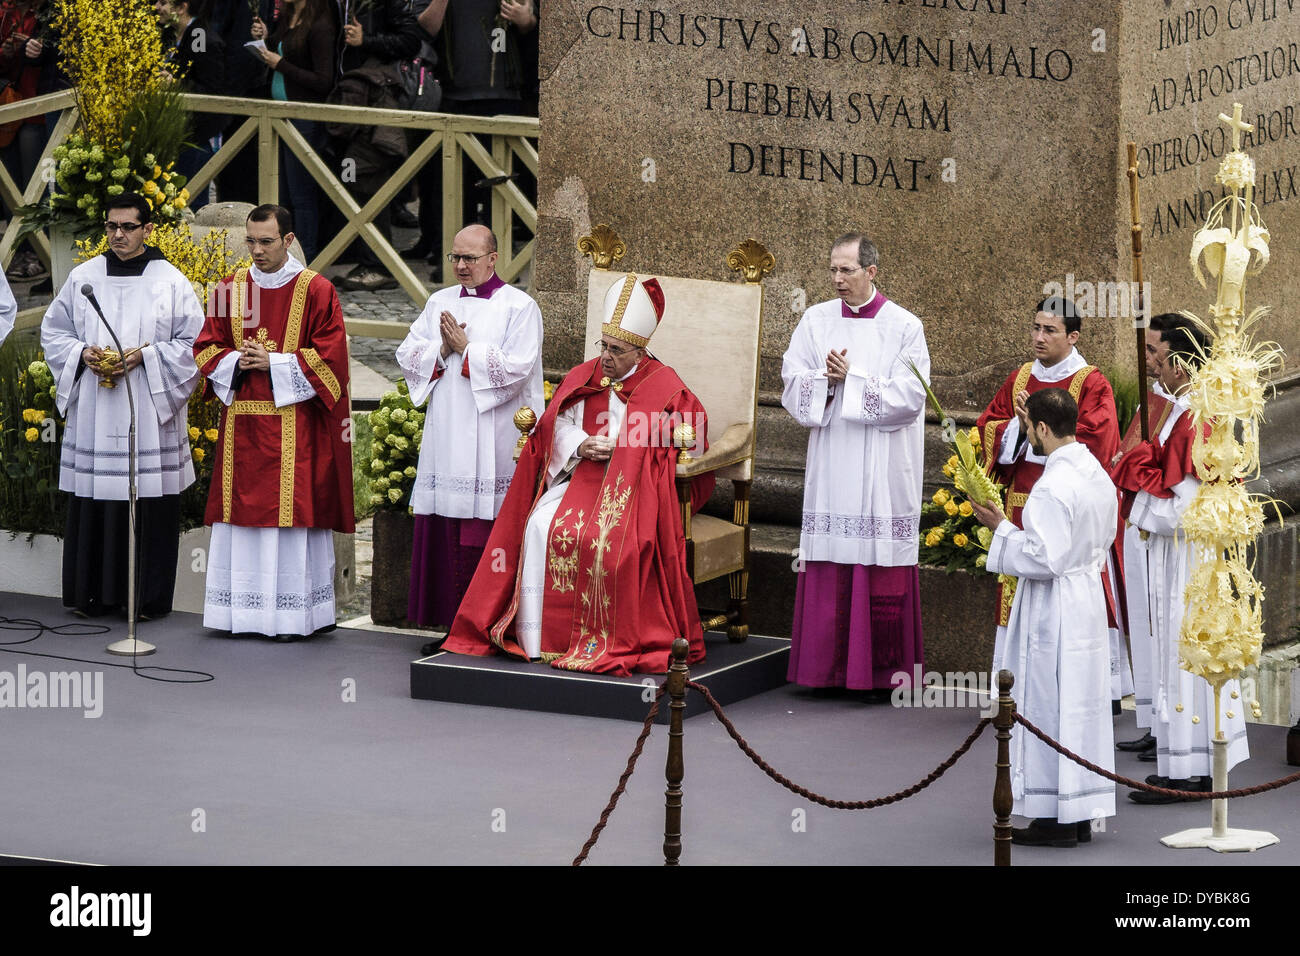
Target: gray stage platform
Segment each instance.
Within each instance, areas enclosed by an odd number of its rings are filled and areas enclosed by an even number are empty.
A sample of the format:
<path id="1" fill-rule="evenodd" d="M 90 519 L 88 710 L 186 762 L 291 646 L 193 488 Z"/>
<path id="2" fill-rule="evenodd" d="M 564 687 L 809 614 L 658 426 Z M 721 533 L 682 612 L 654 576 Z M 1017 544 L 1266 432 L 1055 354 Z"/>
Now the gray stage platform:
<path id="1" fill-rule="evenodd" d="M 148 664 L 210 671 L 217 680 L 200 684 L 159 684 L 135 676 L 102 648 L 125 631 L 95 638 L 47 636 L 10 650 L 88 658 L 94 665 L 0 652 L 0 671 L 87 669 L 103 673 L 103 715 L 92 719 L 72 710 L 0 709 L 0 764 L 6 771 L 0 794 L 0 854 L 111 864 L 563 864 L 581 848 L 622 771 L 637 730 L 628 722 L 410 699 L 409 668 L 425 638 L 343 629 L 299 645 L 214 636 L 192 615 L 143 624 L 140 636 L 160 646 Z M 686 721 L 683 864 L 989 864 L 994 741 L 990 731 L 948 775 L 918 796 L 895 806 L 863 813 L 823 810 L 771 783 L 744 757 L 710 715 Z M 728 714 L 753 745 L 787 776 L 835 798 L 860 800 L 911 785 L 949 755 L 978 719 L 974 709 L 903 709 L 813 696 L 789 685 L 728 706 Z M 1249 856 L 1163 849 L 1157 837 L 1209 821 L 1205 806 L 1137 807 L 1124 799 L 1107 832 L 1079 850 L 1016 849 L 1015 865 L 1183 865 L 1233 867 L 1300 863 L 1300 786 L 1233 803 L 1230 824 L 1272 829 L 1284 842 Z M 665 729 L 655 728 L 628 791 L 590 859 L 590 864 L 656 864 L 662 860 Z M 1252 759 L 1232 775 L 1236 786 L 1284 776 L 1284 728 L 1251 726 Z M 73 623 L 55 600 L 0 594 L 0 617 L 34 617 L 50 624 Z M 1121 770 L 1145 774 L 1149 767 L 1121 754 Z M 1120 736 L 1132 734 L 1131 714 L 1118 722 Z M 802 833 L 791 826 L 799 809 L 807 812 Z M 0 642 L 21 639 L 20 633 L 0 631 Z"/>

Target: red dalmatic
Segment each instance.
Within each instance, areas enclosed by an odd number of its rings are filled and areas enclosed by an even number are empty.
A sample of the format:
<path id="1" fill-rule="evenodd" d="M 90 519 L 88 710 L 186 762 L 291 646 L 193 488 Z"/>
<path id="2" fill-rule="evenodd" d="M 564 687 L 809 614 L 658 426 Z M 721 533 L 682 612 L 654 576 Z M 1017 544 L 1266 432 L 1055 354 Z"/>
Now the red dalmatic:
<path id="1" fill-rule="evenodd" d="M 223 409 L 205 524 L 220 522 L 247 527 L 296 527 L 329 528 L 346 533 L 355 531 L 348 400 L 349 369 L 345 331 L 337 293 L 330 281 L 307 269 L 281 288 L 265 289 L 254 285 L 243 268 L 216 288 L 202 332 L 194 345 L 197 368 L 206 376 L 248 337 L 262 344 L 268 351 L 295 355 L 301 373 L 315 394 L 310 399 L 276 408 L 269 371 L 247 369 L 236 380 L 234 402 Z"/>
<path id="2" fill-rule="evenodd" d="M 684 533 L 675 488 L 676 449 L 671 446 L 671 428 L 684 420 L 693 424 L 701 441 L 708 430 L 703 407 L 670 367 L 646 358 L 615 394 L 627 403 L 623 432 L 608 462 L 581 461 L 576 467 L 547 534 L 541 656 L 555 668 L 619 674 L 666 672 L 674 639 L 686 637 L 691 662 L 704 658 L 703 638 L 692 583 L 686 569 Z M 519 658 L 526 657 L 515 636 L 525 526 L 541 493 L 553 448 L 556 415 L 584 399 L 584 431 L 599 433 L 598 415 L 607 407 L 609 387 L 603 387 L 599 359 L 575 367 L 563 381 L 529 439 L 479 565 L 442 649 L 463 654 L 484 655 L 497 651 Z M 692 500 L 697 509 L 713 491 L 712 475 L 695 479 Z"/>

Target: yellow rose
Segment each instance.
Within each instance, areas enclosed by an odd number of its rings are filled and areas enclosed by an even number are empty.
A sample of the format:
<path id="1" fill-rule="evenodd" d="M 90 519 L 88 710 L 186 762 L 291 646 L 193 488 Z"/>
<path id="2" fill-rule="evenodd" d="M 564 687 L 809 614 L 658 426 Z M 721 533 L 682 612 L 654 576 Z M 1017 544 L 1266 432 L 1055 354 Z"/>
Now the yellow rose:
<path id="1" fill-rule="evenodd" d="M 932 529 L 931 533 L 935 538 L 937 544 L 943 540 L 945 533 L 944 528 L 940 526 Z"/>
<path id="2" fill-rule="evenodd" d="M 934 547 L 939 543 L 941 539 L 935 536 L 933 532 L 927 533 L 924 544 L 928 547 Z"/>
<path id="3" fill-rule="evenodd" d="M 143 194 L 147 197 L 153 196 L 158 190 L 156 183 L 152 181 L 148 181 L 144 185 L 142 189 Z"/>
<path id="4" fill-rule="evenodd" d="M 192 441 L 197 441 L 199 438 L 201 433 L 200 429 L 192 425 L 188 430 L 189 438 Z"/>
<path id="5" fill-rule="evenodd" d="M 962 516 L 969 517 L 973 514 L 973 507 L 969 501 L 963 501 L 960 505 L 958 510 Z"/>
<path id="6" fill-rule="evenodd" d="M 207 440 L 213 442 L 217 441 L 219 434 L 218 429 L 208 429 L 204 434 Z"/>
<path id="7" fill-rule="evenodd" d="M 204 449 L 195 447 L 193 450 L 193 456 L 196 461 L 201 462 L 204 460 L 205 454 Z"/>
<path id="8" fill-rule="evenodd" d="M 25 435 L 25 440 L 30 443 L 33 443 L 37 441 L 39 437 L 39 430 L 33 427 L 26 430 Z"/>
<path id="9" fill-rule="evenodd" d="M 944 510 L 948 515 L 953 516 L 957 515 L 959 511 L 959 507 L 953 500 L 949 499 L 944 505 Z"/>
<path id="10" fill-rule="evenodd" d="M 933 503 L 937 505 L 943 505 L 950 500 L 950 496 L 947 490 L 942 488 L 935 492 L 932 498 Z"/>
<path id="11" fill-rule="evenodd" d="M 964 534 L 958 533 L 954 535 L 953 540 L 954 545 L 960 548 L 965 548 L 969 542 L 969 540 Z"/>

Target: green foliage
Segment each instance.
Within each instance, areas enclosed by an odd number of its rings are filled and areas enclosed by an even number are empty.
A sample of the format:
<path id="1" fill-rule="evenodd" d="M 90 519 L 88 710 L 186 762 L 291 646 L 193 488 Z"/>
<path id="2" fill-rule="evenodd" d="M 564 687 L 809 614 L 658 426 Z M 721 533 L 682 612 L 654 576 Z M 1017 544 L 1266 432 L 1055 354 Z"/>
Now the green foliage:
<path id="1" fill-rule="evenodd" d="M 54 408 L 54 379 L 38 347 L 27 336 L 13 336 L 0 349 L 0 527 L 10 531 L 63 535 L 66 513 L 65 497 L 58 489 L 59 462 L 63 425 Z"/>
<path id="2" fill-rule="evenodd" d="M 207 390 L 201 383 L 188 399 L 188 432 L 196 479 L 193 484 L 182 492 L 180 506 L 180 528 L 182 532 L 203 526 L 215 461 L 222 405 L 219 400 L 207 394 Z"/>
<path id="3" fill-rule="evenodd" d="M 1106 367 L 1101 370 L 1111 385 L 1114 393 L 1120 436 L 1124 434 L 1135 414 L 1139 404 L 1139 391 L 1136 373 L 1130 373 L 1127 368 Z"/>
<path id="4" fill-rule="evenodd" d="M 375 506 L 371 501 L 372 493 L 370 489 L 371 474 L 370 470 L 372 437 L 373 433 L 368 415 L 357 415 L 353 421 L 354 426 L 352 450 L 353 461 L 354 517 L 359 521 L 373 514 Z"/>
<path id="5" fill-rule="evenodd" d="M 410 506 L 410 497 L 414 484 L 425 415 L 412 406 L 405 381 L 399 381 L 395 390 L 382 396 L 380 407 L 369 415 L 368 422 L 372 433 L 369 445 L 369 471 L 366 477 L 370 495 L 369 502 L 372 508 L 407 512 Z M 365 458 L 367 449 L 363 447 L 354 452 L 354 458 Z"/>

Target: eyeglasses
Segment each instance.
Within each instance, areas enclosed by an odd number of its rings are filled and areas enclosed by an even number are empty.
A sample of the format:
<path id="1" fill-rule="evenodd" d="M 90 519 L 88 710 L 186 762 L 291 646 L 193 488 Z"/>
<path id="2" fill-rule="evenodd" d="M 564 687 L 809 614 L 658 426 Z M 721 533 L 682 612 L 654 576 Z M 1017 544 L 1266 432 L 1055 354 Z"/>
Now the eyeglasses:
<path id="1" fill-rule="evenodd" d="M 829 270 L 832 278 L 842 276 L 849 277 L 863 270 L 861 266 L 853 268 L 833 267 Z"/>
<path id="2" fill-rule="evenodd" d="M 141 223 L 119 223 L 107 222 L 104 227 L 106 234 L 111 235 L 120 232 L 128 236 L 132 234 L 137 230 L 143 227 Z"/>
<path id="3" fill-rule="evenodd" d="M 256 238 L 246 237 L 245 242 L 248 247 L 252 248 L 256 247 L 264 249 L 268 249 L 277 243 L 282 241 L 284 237 L 254 239 Z"/>
<path id="4" fill-rule="evenodd" d="M 471 256 L 453 253 L 448 253 L 446 258 L 449 263 L 455 264 L 462 261 L 468 264 L 472 264 L 489 254 L 483 254 Z"/>
<path id="5" fill-rule="evenodd" d="M 611 346 L 600 340 L 598 340 L 592 344 L 602 353 L 608 353 L 611 357 L 616 359 L 625 354 L 632 351 L 637 351 L 636 347 L 625 347 Z"/>

